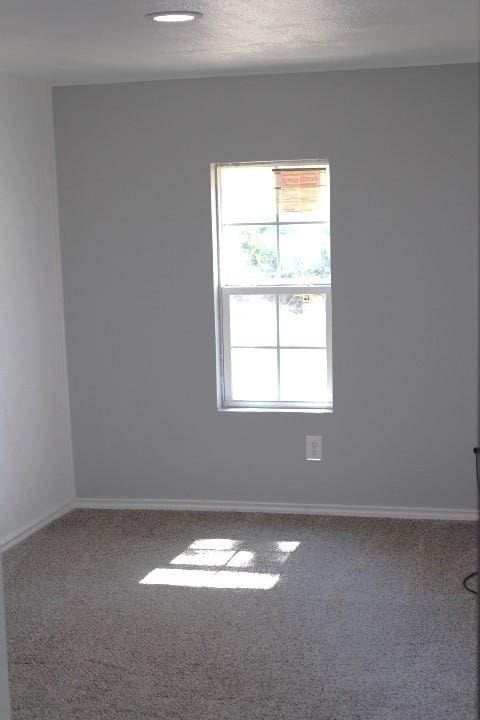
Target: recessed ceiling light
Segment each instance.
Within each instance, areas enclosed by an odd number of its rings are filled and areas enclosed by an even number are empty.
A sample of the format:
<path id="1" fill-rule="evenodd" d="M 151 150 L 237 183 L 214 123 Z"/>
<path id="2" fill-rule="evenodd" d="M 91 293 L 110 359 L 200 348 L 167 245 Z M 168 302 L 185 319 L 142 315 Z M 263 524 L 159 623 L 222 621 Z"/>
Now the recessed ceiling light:
<path id="1" fill-rule="evenodd" d="M 193 21 L 203 16 L 203 13 L 196 11 L 184 10 L 182 11 L 166 11 L 150 13 L 146 16 L 156 22 L 171 23 L 183 23 Z"/>

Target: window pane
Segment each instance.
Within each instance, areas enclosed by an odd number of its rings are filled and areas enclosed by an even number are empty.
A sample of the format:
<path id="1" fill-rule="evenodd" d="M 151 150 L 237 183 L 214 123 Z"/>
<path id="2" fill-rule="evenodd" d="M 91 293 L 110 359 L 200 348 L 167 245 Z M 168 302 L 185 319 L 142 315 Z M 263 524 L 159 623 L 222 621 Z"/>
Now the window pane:
<path id="1" fill-rule="evenodd" d="M 220 239 L 221 271 L 221 285 L 247 285 L 269 284 L 276 281 L 277 271 L 277 254 L 276 231 L 275 226 L 255 225 L 247 226 L 228 226 L 223 228 Z"/>
<path id="2" fill-rule="evenodd" d="M 221 223 L 252 222 L 258 223 L 275 221 L 276 209 L 274 176 L 271 167 L 245 166 L 241 167 L 224 167 L 220 169 L 221 197 Z"/>
<path id="3" fill-rule="evenodd" d="M 260 401 L 277 400 L 277 365 L 276 350 L 264 349 L 255 349 L 233 348 L 231 352 L 232 398 L 237 401 L 242 400 Z"/>
<path id="4" fill-rule="evenodd" d="M 278 191 L 279 217 L 280 221 L 306 221 L 329 220 L 330 206 L 329 179 L 328 167 L 320 169 L 305 170 L 283 169 L 275 172 Z"/>
<path id="5" fill-rule="evenodd" d="M 286 401 L 303 401 L 312 402 L 329 400 L 327 389 L 327 365 L 326 350 L 288 349 L 280 349 L 280 399 Z"/>
<path id="6" fill-rule="evenodd" d="M 279 295 L 280 346 L 311 346 L 326 347 L 326 297 L 324 293 L 318 294 L 305 294 Z"/>
<path id="7" fill-rule="evenodd" d="M 300 284 L 329 283 L 331 275 L 330 266 L 330 223 L 322 223 L 311 225 L 284 225 L 279 228 L 280 273 L 281 281 Z"/>
<path id="8" fill-rule="evenodd" d="M 276 309 L 276 295 L 250 295 L 230 295 L 230 341 L 232 346 L 276 346 L 277 342 Z"/>

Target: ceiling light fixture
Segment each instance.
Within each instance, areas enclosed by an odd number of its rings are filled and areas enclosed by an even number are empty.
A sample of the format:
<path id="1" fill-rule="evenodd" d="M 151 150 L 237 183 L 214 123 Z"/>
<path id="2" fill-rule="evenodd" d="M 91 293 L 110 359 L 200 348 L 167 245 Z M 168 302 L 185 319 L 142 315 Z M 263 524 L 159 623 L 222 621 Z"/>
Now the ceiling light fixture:
<path id="1" fill-rule="evenodd" d="M 150 13 L 144 17 L 150 18 L 154 21 L 160 23 L 184 23 L 193 21 L 203 16 L 202 12 L 187 10 L 181 11 L 165 11 Z"/>

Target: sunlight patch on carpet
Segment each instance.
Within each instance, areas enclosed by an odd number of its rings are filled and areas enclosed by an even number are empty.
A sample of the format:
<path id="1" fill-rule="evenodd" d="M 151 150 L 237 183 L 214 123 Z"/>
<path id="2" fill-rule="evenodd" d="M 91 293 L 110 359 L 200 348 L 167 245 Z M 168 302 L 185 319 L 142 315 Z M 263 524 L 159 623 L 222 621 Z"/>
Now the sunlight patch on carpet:
<path id="1" fill-rule="evenodd" d="M 297 541 L 286 541 L 251 543 L 227 538 L 201 538 L 192 542 L 185 550 L 170 561 L 171 566 L 185 566 L 181 568 L 156 568 L 141 580 L 139 584 L 150 585 L 169 585 L 173 586 L 242 589 L 270 589 L 276 585 L 280 576 L 274 573 L 262 572 L 272 565 L 277 567 L 284 564 L 292 552 L 301 544 Z M 226 569 L 205 570 L 191 569 L 190 566 Z"/>
<path id="2" fill-rule="evenodd" d="M 273 588 L 279 580 L 279 575 L 262 573 L 200 570 L 193 570 L 165 568 L 152 570 L 140 583 L 150 585 L 165 585 L 187 587 L 227 589 L 236 589 L 267 590 Z"/>

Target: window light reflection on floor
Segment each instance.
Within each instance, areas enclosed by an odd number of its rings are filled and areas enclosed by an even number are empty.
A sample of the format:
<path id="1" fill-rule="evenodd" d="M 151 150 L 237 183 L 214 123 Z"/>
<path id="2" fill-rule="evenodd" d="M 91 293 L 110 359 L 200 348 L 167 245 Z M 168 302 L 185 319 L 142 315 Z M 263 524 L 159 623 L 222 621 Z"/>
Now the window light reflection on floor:
<path id="1" fill-rule="evenodd" d="M 276 545 L 279 551 L 283 552 L 290 553 L 297 549 L 300 543 L 296 541 L 281 541 L 276 543 Z"/>
<path id="2" fill-rule="evenodd" d="M 215 550 L 191 550 L 189 549 L 174 558 L 170 564 L 177 565 L 215 566 L 224 566 L 235 555 L 235 551 Z"/>
<path id="3" fill-rule="evenodd" d="M 265 542 L 255 543 L 255 552 L 251 549 L 238 549 L 252 544 L 241 541 L 224 538 L 195 539 L 186 550 L 171 560 L 169 565 L 178 565 L 216 568 L 208 570 L 177 568 L 156 568 L 139 582 L 146 585 L 168 585 L 172 586 L 237 589 L 257 589 L 268 590 L 276 585 L 280 576 L 276 574 L 259 572 L 241 571 L 240 568 L 253 568 L 256 564 L 279 565 L 284 564 L 290 555 L 301 544 L 296 541 Z"/>
<path id="4" fill-rule="evenodd" d="M 188 587 L 227 589 L 255 589 L 268 590 L 275 586 L 279 579 L 279 575 L 261 573 L 241 572 L 202 570 L 193 570 L 165 568 L 152 570 L 139 584 L 158 585 L 168 585 Z"/>
<path id="5" fill-rule="evenodd" d="M 190 544 L 189 549 L 196 550 L 234 550 L 240 545 L 240 541 L 229 539 L 198 539 Z"/>
<path id="6" fill-rule="evenodd" d="M 253 563 L 255 557 L 255 553 L 246 550 L 242 550 L 235 553 L 233 557 L 227 563 L 227 567 L 238 568 L 247 567 Z"/>

